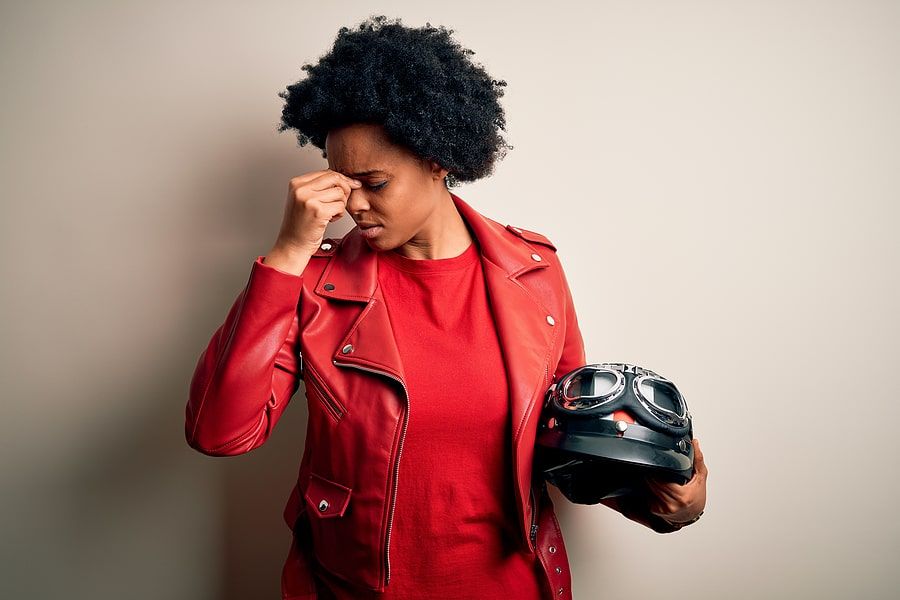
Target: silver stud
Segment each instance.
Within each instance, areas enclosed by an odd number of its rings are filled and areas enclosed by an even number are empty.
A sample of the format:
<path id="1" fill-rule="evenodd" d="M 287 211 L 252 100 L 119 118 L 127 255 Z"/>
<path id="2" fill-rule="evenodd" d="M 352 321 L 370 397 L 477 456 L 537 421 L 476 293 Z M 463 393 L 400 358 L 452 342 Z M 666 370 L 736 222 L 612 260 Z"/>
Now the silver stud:
<path id="1" fill-rule="evenodd" d="M 536 261 L 540 261 L 541 260 L 541 256 L 539 254 L 533 253 L 531 256 L 532 259 Z"/>
<path id="2" fill-rule="evenodd" d="M 343 347 L 341 351 L 343 354 L 347 354 L 353 351 L 353 346 L 352 344 L 348 344 Z"/>
<path id="3" fill-rule="evenodd" d="M 553 317 L 549 315 L 547 315 L 546 319 L 549 325 L 550 323 L 551 327 L 553 325 L 555 325 L 555 321 Z"/>
<path id="4" fill-rule="evenodd" d="M 321 249 L 326 251 L 331 249 L 333 244 L 326 242 L 320 245 Z"/>
<path id="5" fill-rule="evenodd" d="M 558 595 L 562 595 L 564 590 L 563 586 L 558 589 Z"/>
<path id="6" fill-rule="evenodd" d="M 561 573 L 562 571 L 560 567 L 558 565 L 555 569 L 556 573 Z"/>
<path id="7" fill-rule="evenodd" d="M 324 512 L 329 507 L 329 503 L 324 499 L 322 499 L 319 504 L 318 508 L 320 512 Z"/>
<path id="8" fill-rule="evenodd" d="M 615 426 L 618 432 L 623 432 L 628 428 L 628 424 L 627 422 L 622 420 L 619 420 L 615 422 Z"/>
<path id="9" fill-rule="evenodd" d="M 330 283 L 327 283 L 323 285 L 324 289 L 330 291 L 335 289 L 335 288 L 334 284 Z"/>
<path id="10" fill-rule="evenodd" d="M 556 547 L 551 545 L 548 549 L 550 553 L 555 553 L 556 551 Z"/>

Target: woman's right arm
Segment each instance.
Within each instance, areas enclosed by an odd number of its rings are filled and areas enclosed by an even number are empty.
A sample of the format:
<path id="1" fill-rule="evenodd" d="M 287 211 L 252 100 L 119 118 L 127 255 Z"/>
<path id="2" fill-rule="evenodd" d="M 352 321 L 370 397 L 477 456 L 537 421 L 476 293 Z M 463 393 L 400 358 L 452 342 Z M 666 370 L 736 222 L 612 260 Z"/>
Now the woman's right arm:
<path id="1" fill-rule="evenodd" d="M 233 304 L 224 322 L 215 332 L 199 359 L 191 381 L 186 411 L 185 434 L 188 444 L 202 453 L 213 456 L 228 456 L 246 453 L 264 443 L 299 386 L 299 336 L 298 305 L 303 276 L 282 270 L 268 263 L 267 257 L 259 256 L 253 263 L 248 282 Z"/>
<path id="2" fill-rule="evenodd" d="M 307 173 L 291 179 L 281 229 L 272 250 L 254 261 L 248 282 L 233 304 L 223 324 L 216 330 L 198 362 L 191 382 L 185 416 L 185 438 L 192 448 L 210 456 L 230 456 L 249 452 L 266 441 L 299 385 L 300 375 L 299 344 L 299 306 L 304 270 L 321 242 L 328 223 L 341 218 L 352 189 L 360 187 L 360 182 L 328 169 Z"/>

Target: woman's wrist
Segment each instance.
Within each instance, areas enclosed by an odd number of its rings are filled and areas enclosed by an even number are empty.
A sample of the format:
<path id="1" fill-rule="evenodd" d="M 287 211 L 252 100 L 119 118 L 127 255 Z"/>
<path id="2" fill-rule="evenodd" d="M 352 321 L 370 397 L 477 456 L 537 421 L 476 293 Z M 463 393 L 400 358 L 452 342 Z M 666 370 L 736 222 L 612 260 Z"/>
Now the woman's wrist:
<path id="1" fill-rule="evenodd" d="M 276 245 L 269 252 L 264 258 L 262 262 L 284 272 L 298 276 L 302 274 L 311 257 L 314 252 L 310 252 L 303 250 Z"/>

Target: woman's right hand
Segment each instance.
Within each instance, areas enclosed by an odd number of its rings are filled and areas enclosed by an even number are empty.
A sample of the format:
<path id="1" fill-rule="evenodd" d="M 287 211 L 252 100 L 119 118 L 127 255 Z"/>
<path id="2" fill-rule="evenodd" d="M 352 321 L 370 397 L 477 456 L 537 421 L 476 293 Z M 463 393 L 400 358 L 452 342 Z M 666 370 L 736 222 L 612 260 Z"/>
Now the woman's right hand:
<path id="1" fill-rule="evenodd" d="M 312 255 L 316 252 L 323 239 L 327 225 L 343 216 L 351 190 L 361 187 L 362 183 L 330 169 L 324 169 L 303 174 L 290 180 L 282 224 L 273 249 L 279 252 Z"/>

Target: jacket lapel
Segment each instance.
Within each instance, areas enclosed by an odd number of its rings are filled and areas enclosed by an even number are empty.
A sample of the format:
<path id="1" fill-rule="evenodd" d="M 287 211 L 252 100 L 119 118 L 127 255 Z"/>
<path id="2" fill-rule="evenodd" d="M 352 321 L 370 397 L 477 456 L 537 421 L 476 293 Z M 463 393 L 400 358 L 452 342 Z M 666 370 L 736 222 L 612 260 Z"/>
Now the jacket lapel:
<path id="1" fill-rule="evenodd" d="M 512 477 L 517 509 L 525 544 L 529 546 L 529 488 L 532 482 L 532 464 L 534 453 L 534 442 L 540 409 L 550 376 L 550 364 L 563 315 L 553 314 L 540 300 L 540 287 L 531 288 L 519 278 L 532 271 L 549 267 L 549 262 L 520 239 L 507 233 L 501 224 L 482 215 L 451 193 L 461 214 L 470 225 L 481 245 L 482 261 L 491 309 L 506 367 L 510 398 Z M 541 281 L 540 286 L 547 288 L 547 281 Z"/>
<path id="2" fill-rule="evenodd" d="M 392 330 L 386 305 L 377 278 L 377 255 L 359 234 L 358 228 L 354 228 L 344 238 L 335 255 L 323 272 L 315 290 L 318 295 L 334 300 L 359 302 L 364 305 L 349 329 L 336 347 L 332 349 L 332 361 L 355 364 L 365 369 L 373 369 L 385 372 L 405 383 L 403 368 L 398 347 Z"/>
<path id="3" fill-rule="evenodd" d="M 511 421 L 514 450 L 519 440 L 537 392 L 542 396 L 544 391 L 540 389 L 547 374 L 550 352 L 557 328 L 548 322 L 549 310 L 544 307 L 534 292 L 518 280 L 524 274 L 550 266 L 546 259 L 534 260 L 532 249 L 518 238 L 507 233 L 504 226 L 481 215 L 453 194 L 458 209 L 471 227 L 481 246 L 483 270 L 493 318 L 502 350 L 510 388 Z"/>

